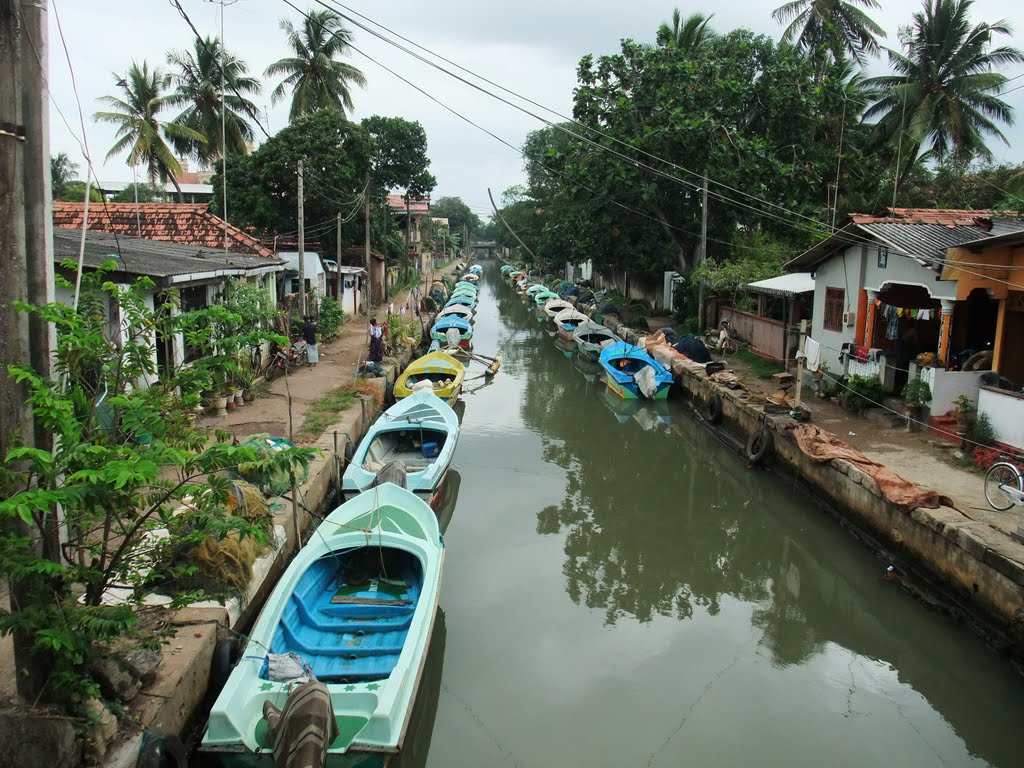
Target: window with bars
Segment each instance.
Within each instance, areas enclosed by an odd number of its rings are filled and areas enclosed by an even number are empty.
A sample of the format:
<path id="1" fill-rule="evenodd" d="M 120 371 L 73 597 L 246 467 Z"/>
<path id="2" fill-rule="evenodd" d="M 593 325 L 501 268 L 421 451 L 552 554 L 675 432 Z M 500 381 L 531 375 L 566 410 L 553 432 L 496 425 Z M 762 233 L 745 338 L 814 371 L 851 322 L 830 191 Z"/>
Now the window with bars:
<path id="1" fill-rule="evenodd" d="M 844 289 L 834 288 L 826 288 L 825 295 L 823 326 L 824 330 L 837 331 L 841 331 L 843 326 L 843 315 L 845 307 L 845 293 Z"/>

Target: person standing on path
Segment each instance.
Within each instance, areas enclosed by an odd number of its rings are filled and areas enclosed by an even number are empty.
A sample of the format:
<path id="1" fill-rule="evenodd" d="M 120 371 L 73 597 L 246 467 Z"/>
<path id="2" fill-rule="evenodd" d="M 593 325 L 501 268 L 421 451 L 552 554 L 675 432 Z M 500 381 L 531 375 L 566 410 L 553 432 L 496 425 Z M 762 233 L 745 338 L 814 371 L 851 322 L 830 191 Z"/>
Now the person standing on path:
<path id="1" fill-rule="evenodd" d="M 369 360 L 373 362 L 380 363 L 383 359 L 383 328 L 378 325 L 375 318 L 371 318 L 369 329 Z"/>
<path id="2" fill-rule="evenodd" d="M 311 316 L 307 315 L 304 319 L 305 321 L 302 328 L 302 334 L 307 346 L 307 365 L 314 367 L 318 364 L 319 354 L 316 334 L 317 330 L 316 325 Z"/>

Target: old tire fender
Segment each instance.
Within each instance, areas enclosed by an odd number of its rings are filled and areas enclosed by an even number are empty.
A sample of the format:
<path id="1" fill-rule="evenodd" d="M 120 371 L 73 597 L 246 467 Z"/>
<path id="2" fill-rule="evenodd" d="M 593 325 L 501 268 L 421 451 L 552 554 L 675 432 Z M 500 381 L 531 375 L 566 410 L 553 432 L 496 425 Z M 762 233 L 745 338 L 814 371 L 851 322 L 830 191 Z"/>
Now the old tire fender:
<path id="1" fill-rule="evenodd" d="M 751 434 L 746 443 L 745 454 L 749 463 L 753 465 L 761 463 L 766 456 L 771 446 L 771 437 L 770 432 L 766 427 L 762 427 Z"/>
<path id="2" fill-rule="evenodd" d="M 722 410 L 723 406 L 722 399 L 719 393 L 714 392 L 705 400 L 704 412 L 704 416 L 707 421 L 712 424 L 718 424 L 722 418 Z"/>
<path id="3" fill-rule="evenodd" d="M 187 753 L 183 743 L 177 735 L 168 732 L 146 731 L 143 736 L 135 768 L 188 768 Z"/>

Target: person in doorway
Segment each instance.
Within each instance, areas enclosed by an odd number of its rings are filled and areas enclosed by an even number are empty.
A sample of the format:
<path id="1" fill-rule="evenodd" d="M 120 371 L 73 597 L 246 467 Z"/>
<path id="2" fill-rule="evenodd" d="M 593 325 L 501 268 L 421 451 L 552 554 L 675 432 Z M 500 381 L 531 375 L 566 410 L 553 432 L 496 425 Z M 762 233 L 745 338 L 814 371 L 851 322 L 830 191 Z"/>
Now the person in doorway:
<path id="1" fill-rule="evenodd" d="M 302 327 L 302 334 L 307 346 L 307 365 L 315 367 L 319 360 L 319 355 L 317 339 L 317 327 L 312 317 L 307 315 L 304 319 L 304 323 Z"/>
<path id="2" fill-rule="evenodd" d="M 377 324 L 376 318 L 371 318 L 369 329 L 369 360 L 373 362 L 380 363 L 383 358 L 383 328 Z"/>

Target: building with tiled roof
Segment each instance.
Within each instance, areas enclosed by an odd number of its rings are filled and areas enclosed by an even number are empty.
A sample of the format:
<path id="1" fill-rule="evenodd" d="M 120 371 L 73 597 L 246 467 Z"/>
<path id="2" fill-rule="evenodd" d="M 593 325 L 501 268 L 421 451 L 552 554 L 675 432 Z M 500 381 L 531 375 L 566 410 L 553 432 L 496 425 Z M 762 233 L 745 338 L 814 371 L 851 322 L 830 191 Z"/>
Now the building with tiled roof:
<path id="1" fill-rule="evenodd" d="M 198 246 L 211 249 L 224 248 L 225 229 L 223 220 L 210 212 L 206 204 L 170 203 L 106 203 L 90 205 L 88 229 L 95 232 L 104 232 L 190 246 Z M 227 227 L 228 251 L 271 258 L 275 257 L 274 252 L 255 237 L 229 223 Z M 85 204 L 76 202 L 53 202 L 53 223 L 55 227 L 81 228 Z"/>

